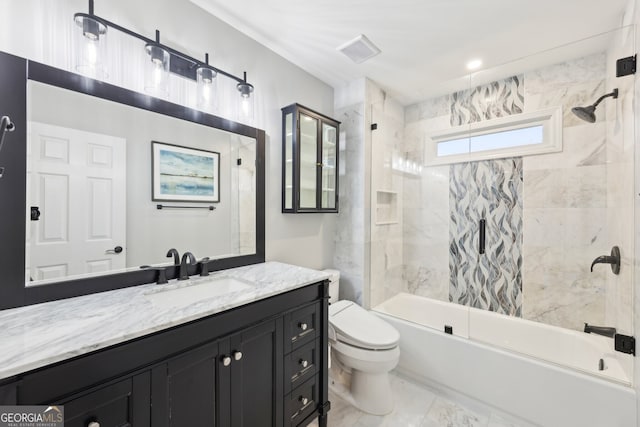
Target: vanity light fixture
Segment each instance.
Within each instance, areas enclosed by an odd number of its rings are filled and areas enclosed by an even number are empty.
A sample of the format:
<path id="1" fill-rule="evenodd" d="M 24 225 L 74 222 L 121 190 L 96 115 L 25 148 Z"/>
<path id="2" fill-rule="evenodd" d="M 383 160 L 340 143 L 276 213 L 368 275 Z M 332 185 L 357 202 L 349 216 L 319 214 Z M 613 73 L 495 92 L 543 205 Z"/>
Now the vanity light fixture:
<path id="1" fill-rule="evenodd" d="M 76 51 L 76 69 L 80 72 L 95 78 L 107 77 L 104 65 L 106 58 L 106 35 L 109 27 L 145 42 L 145 50 L 150 60 L 145 62 L 145 90 L 163 97 L 168 96 L 169 78 L 171 73 L 196 81 L 198 88 L 198 106 L 208 110 L 212 110 L 216 100 L 216 81 L 218 76 L 223 76 L 236 82 L 236 87 L 240 94 L 238 113 L 240 117 L 249 119 L 253 117 L 253 98 L 254 86 L 247 82 L 246 74 L 241 78 L 210 65 L 207 53 L 203 62 L 188 55 L 162 44 L 157 30 L 155 41 L 94 14 L 94 0 L 88 0 L 89 6 L 89 13 L 76 13 L 73 18 L 77 26 L 81 29 L 76 38 L 80 43 Z"/>
<path id="2" fill-rule="evenodd" d="M 76 13 L 74 16 L 74 22 L 81 30 L 77 32 L 74 38 L 74 43 L 76 54 L 76 60 L 75 67 L 77 71 L 95 78 L 103 78 L 108 77 L 103 62 L 106 56 L 106 52 L 107 38 L 106 39 L 107 26 L 102 20 L 94 15 L 93 10 L 93 1 L 89 2 L 89 13 Z"/>
<path id="3" fill-rule="evenodd" d="M 156 43 L 146 43 L 145 50 L 149 56 L 149 60 L 145 62 L 144 70 L 145 76 L 144 82 L 145 86 L 145 91 L 154 95 L 161 97 L 167 97 L 169 93 L 169 78 L 170 62 L 171 56 L 167 50 L 163 48 L 160 42 L 160 35 L 158 30 L 156 30 Z"/>
<path id="4" fill-rule="evenodd" d="M 198 100 L 197 104 L 199 108 L 210 111 L 211 110 L 215 110 L 216 91 L 217 76 L 217 72 L 209 66 L 209 56 L 208 52 L 205 56 L 205 64 L 198 67 L 196 71 L 197 79 L 197 92 Z"/>
<path id="5" fill-rule="evenodd" d="M 235 86 L 239 92 L 241 96 L 239 106 L 238 117 L 246 119 L 253 119 L 254 101 L 255 97 L 251 96 L 254 90 L 254 86 L 246 82 L 246 72 L 244 72 L 244 79 Z"/>

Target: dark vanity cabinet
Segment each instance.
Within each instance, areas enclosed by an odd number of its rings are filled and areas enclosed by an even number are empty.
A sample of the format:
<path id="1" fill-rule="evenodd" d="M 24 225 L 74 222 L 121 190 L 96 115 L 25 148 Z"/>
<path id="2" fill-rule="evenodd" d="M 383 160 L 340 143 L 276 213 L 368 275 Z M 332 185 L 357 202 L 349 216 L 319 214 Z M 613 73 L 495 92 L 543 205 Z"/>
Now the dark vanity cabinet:
<path id="1" fill-rule="evenodd" d="M 201 347 L 176 357 L 152 369 L 152 395 L 161 398 L 152 409 L 152 425 L 160 427 L 236 426 L 281 425 L 282 413 L 280 399 L 276 396 L 282 396 L 282 381 L 278 382 L 282 375 L 282 319 L 268 321 L 219 341 Z"/>
<path id="2" fill-rule="evenodd" d="M 293 104 L 282 109 L 283 119 L 283 166 L 282 213 L 312 213 L 316 212 L 337 213 L 338 209 L 339 122 L 333 119 L 298 104 Z"/>
<path id="3" fill-rule="evenodd" d="M 327 345 L 328 311 L 327 282 L 320 282 L 118 345 L 24 374 L 0 384 L 0 404 L 64 404 L 66 426 L 79 427 L 201 427 L 221 426 L 225 427 L 304 426 L 320 415 L 320 425 L 326 426 L 326 414 L 329 408 L 328 396 Z"/>

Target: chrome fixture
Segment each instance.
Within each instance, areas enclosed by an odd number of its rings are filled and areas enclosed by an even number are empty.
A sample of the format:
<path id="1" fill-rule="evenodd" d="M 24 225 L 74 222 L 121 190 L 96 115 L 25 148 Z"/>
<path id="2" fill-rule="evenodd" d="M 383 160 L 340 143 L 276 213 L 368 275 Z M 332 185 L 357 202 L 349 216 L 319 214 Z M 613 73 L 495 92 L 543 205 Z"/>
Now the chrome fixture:
<path id="1" fill-rule="evenodd" d="M 253 114 L 253 98 L 254 86 L 247 82 L 245 71 L 243 79 L 213 66 L 209 64 L 208 54 L 205 54 L 205 62 L 201 61 L 165 45 L 160 42 L 160 33 L 156 29 L 156 38 L 153 40 L 119 25 L 98 16 L 94 12 L 94 0 L 89 0 L 88 13 L 74 13 L 74 20 L 80 30 L 75 38 L 77 42 L 76 53 L 76 70 L 95 78 L 106 77 L 106 70 L 104 66 L 106 62 L 106 37 L 109 27 L 145 42 L 145 50 L 150 60 L 145 66 L 145 89 L 161 96 L 168 94 L 169 74 L 173 73 L 197 82 L 199 91 L 198 100 L 199 106 L 205 108 L 215 101 L 216 92 L 214 87 L 216 76 L 224 76 L 236 82 L 236 88 L 240 94 L 239 113 L 244 117 L 251 118 Z"/>
<path id="2" fill-rule="evenodd" d="M 618 275 L 620 272 L 621 256 L 620 251 L 618 246 L 614 246 L 611 250 L 611 255 L 605 255 L 597 257 L 591 264 L 591 272 L 593 272 L 593 268 L 595 265 L 600 263 L 611 264 L 611 269 L 614 274 Z"/>
<path id="3" fill-rule="evenodd" d="M 612 338 L 614 338 L 616 334 L 616 328 L 612 327 L 595 326 L 585 323 L 584 330 L 585 333 L 592 333 Z"/>
<path id="4" fill-rule="evenodd" d="M 180 265 L 179 274 L 178 280 L 189 280 L 189 275 L 188 271 L 189 265 L 196 265 L 196 259 L 194 255 L 190 252 L 185 252 L 182 257 Z"/>
<path id="5" fill-rule="evenodd" d="M 617 100 L 618 96 L 618 89 L 616 88 L 610 93 L 606 94 L 602 96 L 593 104 L 589 106 L 583 107 L 576 107 L 572 108 L 572 111 L 577 117 L 590 123 L 595 123 L 596 119 L 595 112 L 596 107 L 607 97 L 612 97 Z"/>

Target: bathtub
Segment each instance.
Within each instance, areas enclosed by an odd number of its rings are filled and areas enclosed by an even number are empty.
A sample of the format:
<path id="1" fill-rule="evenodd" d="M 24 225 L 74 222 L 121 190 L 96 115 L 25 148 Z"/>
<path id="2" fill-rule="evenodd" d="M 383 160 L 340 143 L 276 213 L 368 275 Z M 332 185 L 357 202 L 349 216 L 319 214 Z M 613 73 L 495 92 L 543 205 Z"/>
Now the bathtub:
<path id="1" fill-rule="evenodd" d="M 373 308 L 373 312 L 391 324 L 399 331 L 401 355 L 397 371 L 436 387 L 454 390 L 532 423 L 544 426 L 581 427 L 621 427 L 636 426 L 636 397 L 631 385 L 632 356 L 614 352 L 612 339 L 569 330 L 404 293 L 396 296 Z M 606 368 L 600 372 L 598 364 L 602 357 Z M 446 326 L 452 334 L 443 333 Z"/>

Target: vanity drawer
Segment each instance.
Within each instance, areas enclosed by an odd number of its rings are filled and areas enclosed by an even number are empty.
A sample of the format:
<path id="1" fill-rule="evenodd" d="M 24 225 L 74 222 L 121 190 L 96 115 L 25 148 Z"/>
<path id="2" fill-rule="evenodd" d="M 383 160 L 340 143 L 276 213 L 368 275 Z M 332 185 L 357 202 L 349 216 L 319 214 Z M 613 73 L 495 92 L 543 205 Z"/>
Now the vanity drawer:
<path id="1" fill-rule="evenodd" d="M 316 411 L 319 402 L 318 377 L 315 376 L 310 379 L 292 391 L 291 394 L 285 397 L 285 426 L 296 426 Z"/>
<path id="2" fill-rule="evenodd" d="M 321 369 L 317 366 L 320 360 L 320 339 L 315 340 L 295 350 L 285 357 L 285 380 L 284 389 L 285 393 L 289 393 L 293 389 L 315 375 Z"/>
<path id="3" fill-rule="evenodd" d="M 321 305 L 318 303 L 301 308 L 288 314 L 285 323 L 285 354 L 301 346 L 314 340 L 318 333 L 318 328 L 320 324 Z"/>
<path id="4" fill-rule="evenodd" d="M 127 379 L 86 394 L 63 403 L 65 414 L 65 427 L 85 427 L 89 425 L 93 422 L 97 423 L 101 426 L 131 426 L 133 422 L 130 409 L 132 405 L 133 391 L 133 383 L 132 379 Z"/>

